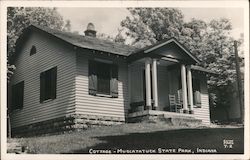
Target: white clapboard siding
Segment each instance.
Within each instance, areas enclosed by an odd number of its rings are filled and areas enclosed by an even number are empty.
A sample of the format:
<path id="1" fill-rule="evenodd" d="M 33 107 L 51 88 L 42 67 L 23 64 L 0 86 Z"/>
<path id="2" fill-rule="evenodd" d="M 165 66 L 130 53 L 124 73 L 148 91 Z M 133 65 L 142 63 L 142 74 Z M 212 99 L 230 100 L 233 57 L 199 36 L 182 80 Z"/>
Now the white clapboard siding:
<path id="1" fill-rule="evenodd" d="M 207 86 L 207 80 L 205 75 L 200 74 L 199 77 L 200 81 L 201 97 L 201 108 L 194 108 L 194 117 L 198 119 L 201 119 L 204 124 L 210 124 L 210 117 L 209 102 L 209 98 Z"/>
<path id="2" fill-rule="evenodd" d="M 73 49 L 66 46 L 60 42 L 52 38 L 48 38 L 48 37 L 39 33 L 31 33 L 26 42 L 22 47 L 17 58 L 15 62 L 16 68 L 15 74 L 13 75 L 11 83 L 12 85 L 22 81 L 24 81 L 24 105 L 23 109 L 14 111 L 11 115 L 11 119 L 12 127 L 16 127 L 30 124 L 60 117 L 74 113 L 75 109 L 75 85 L 76 63 L 76 57 L 75 53 Z M 40 73 L 49 69 L 56 66 L 57 66 L 57 98 L 53 100 L 44 103 L 40 103 Z M 32 45 L 36 45 L 37 53 L 31 56 L 30 55 L 30 50 Z"/>
<path id="3" fill-rule="evenodd" d="M 118 118 L 124 122 L 128 107 L 129 102 L 128 97 L 128 67 L 124 59 L 120 58 L 109 57 L 102 55 L 89 56 L 88 52 L 89 51 L 85 50 L 77 54 L 77 64 L 76 87 L 76 114 L 88 115 L 105 116 L 114 117 Z M 93 59 L 93 57 L 101 59 L 111 60 L 116 64 L 118 64 L 118 98 L 114 98 L 104 97 L 89 95 L 88 86 L 88 65 L 89 59 Z"/>

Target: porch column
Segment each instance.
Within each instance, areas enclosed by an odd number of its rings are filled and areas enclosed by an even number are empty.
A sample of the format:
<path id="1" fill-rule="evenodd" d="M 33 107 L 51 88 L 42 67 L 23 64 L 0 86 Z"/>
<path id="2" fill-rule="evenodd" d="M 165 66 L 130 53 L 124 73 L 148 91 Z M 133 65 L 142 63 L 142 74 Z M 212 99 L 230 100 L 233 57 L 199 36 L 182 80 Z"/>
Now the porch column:
<path id="1" fill-rule="evenodd" d="M 158 92 L 157 77 L 157 59 L 153 59 L 152 66 L 152 86 L 153 92 L 154 106 L 157 111 L 158 103 Z"/>
<path id="2" fill-rule="evenodd" d="M 192 114 L 194 113 L 193 108 L 193 92 L 192 83 L 192 79 L 191 66 L 188 66 L 187 69 L 187 76 L 188 90 L 188 98 L 190 107 L 189 109 L 189 113 Z"/>
<path id="3" fill-rule="evenodd" d="M 146 92 L 146 106 L 151 108 L 151 81 L 150 68 L 150 64 L 151 60 L 150 58 L 146 58 L 145 65 L 145 76 Z"/>
<path id="4" fill-rule="evenodd" d="M 182 91 L 183 107 L 183 111 L 184 113 L 188 113 L 188 109 L 187 98 L 187 91 L 186 76 L 186 68 L 184 64 L 182 64 L 181 67 L 181 75 Z"/>

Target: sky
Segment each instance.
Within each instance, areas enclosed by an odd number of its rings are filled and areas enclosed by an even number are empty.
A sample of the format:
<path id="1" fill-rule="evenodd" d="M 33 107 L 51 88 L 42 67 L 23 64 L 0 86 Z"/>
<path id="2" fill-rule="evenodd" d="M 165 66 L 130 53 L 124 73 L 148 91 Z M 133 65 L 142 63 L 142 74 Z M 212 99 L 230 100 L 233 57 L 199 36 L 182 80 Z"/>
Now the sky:
<path id="1" fill-rule="evenodd" d="M 98 33 L 104 33 L 108 35 L 114 36 L 118 33 L 118 29 L 120 26 L 120 22 L 124 19 L 130 14 L 126 8 L 58 8 L 59 13 L 63 16 L 65 20 L 68 19 L 71 21 L 71 31 L 78 31 L 81 35 L 85 31 L 88 23 L 91 22 L 95 25 L 95 28 Z M 212 19 L 227 18 L 231 20 L 233 30 L 231 34 L 234 38 L 239 39 L 240 35 L 244 30 L 244 17 L 243 9 L 239 8 L 178 8 L 183 12 L 184 16 L 184 21 L 187 22 L 193 18 L 198 19 L 204 20 L 202 21 L 208 22 L 212 20 Z"/>

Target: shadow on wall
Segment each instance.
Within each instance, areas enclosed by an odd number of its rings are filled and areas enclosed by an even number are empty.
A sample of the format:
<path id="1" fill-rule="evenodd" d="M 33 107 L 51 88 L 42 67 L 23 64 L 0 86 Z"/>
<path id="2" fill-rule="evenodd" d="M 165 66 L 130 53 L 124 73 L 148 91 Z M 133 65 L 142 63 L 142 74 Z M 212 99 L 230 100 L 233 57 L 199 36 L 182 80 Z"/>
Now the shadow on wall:
<path id="1" fill-rule="evenodd" d="M 229 102 L 229 106 L 222 108 L 224 107 L 212 107 L 210 108 L 211 120 L 212 122 L 221 123 L 233 123 L 231 122 L 241 123 L 241 112 L 239 100 L 239 97 L 237 93 L 237 87 L 235 82 L 233 85 L 232 83 L 233 90 L 231 94 L 230 93 L 228 98 Z"/>

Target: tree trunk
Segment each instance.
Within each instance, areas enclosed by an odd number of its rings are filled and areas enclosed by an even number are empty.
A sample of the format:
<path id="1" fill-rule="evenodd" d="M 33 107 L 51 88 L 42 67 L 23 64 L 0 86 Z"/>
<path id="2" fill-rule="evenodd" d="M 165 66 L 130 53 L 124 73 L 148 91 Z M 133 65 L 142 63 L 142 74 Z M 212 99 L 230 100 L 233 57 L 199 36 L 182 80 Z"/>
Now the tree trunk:
<path id="1" fill-rule="evenodd" d="M 236 68 L 237 80 L 237 86 L 239 100 L 240 106 L 241 121 L 243 125 L 244 123 L 244 104 L 243 99 L 242 84 L 240 69 L 238 55 L 237 45 L 237 41 L 234 41 L 235 57 Z"/>

